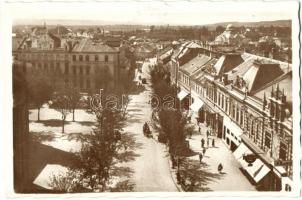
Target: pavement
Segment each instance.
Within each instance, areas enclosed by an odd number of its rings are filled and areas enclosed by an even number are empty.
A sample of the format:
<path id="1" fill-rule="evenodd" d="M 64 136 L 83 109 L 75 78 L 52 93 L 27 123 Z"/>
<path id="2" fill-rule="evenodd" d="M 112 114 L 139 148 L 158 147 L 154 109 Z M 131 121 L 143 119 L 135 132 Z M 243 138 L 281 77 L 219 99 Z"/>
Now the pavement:
<path id="1" fill-rule="evenodd" d="M 243 174 L 239 169 L 240 165 L 233 155 L 230 149 L 228 149 L 224 142 L 219 138 L 209 135 L 209 146 L 207 146 L 207 137 L 206 132 L 208 129 L 204 124 L 200 124 L 201 130 L 199 134 L 197 125 L 195 122 L 195 130 L 190 140 L 188 137 L 190 148 L 196 152 L 202 152 L 201 143 L 201 139 L 204 138 L 206 151 L 203 157 L 202 162 L 207 163 L 207 171 L 214 173 L 218 173 L 218 165 L 221 163 L 223 166 L 222 175 L 219 179 L 209 182 L 207 186 L 211 191 L 256 191 L 256 189 Z M 191 159 L 199 161 L 199 155 L 197 155 L 189 158 Z M 213 138 L 215 141 L 215 147 L 212 146 L 212 142 Z"/>

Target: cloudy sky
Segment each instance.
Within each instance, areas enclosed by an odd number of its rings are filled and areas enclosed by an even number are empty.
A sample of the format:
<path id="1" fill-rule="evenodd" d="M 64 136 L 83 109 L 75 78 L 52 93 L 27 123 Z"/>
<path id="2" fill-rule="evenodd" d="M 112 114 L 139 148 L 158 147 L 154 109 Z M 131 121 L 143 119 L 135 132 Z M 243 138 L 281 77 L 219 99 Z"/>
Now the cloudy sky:
<path id="1" fill-rule="evenodd" d="M 289 2 L 281 1 L 274 2 L 268 1 L 221 1 L 217 0 L 211 1 L 198 1 L 194 0 L 188 1 L 175 1 L 168 0 L 164 1 L 131 1 L 105 2 L 87 1 L 68 3 L 59 2 L 53 3 L 46 2 L 24 3 L 9 3 L 7 9 L 8 14 L 14 19 L 38 19 L 42 20 L 53 19 L 69 20 L 67 19 L 80 20 L 98 20 L 106 22 L 110 22 L 133 24 L 155 24 L 190 25 L 197 25 L 208 24 L 226 21 L 264 21 L 286 19 L 291 19 L 294 10 L 297 10 L 297 2 L 293 1 Z"/>

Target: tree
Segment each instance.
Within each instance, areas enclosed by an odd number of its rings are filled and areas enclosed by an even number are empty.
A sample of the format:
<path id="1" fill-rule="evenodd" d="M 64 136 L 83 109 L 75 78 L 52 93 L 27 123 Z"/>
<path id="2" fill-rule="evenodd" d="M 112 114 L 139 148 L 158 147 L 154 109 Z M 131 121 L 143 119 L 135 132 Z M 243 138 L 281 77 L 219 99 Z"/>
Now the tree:
<path id="1" fill-rule="evenodd" d="M 32 77 L 28 78 L 29 86 L 30 99 L 38 109 L 38 121 L 40 121 L 40 109 L 45 102 L 51 99 L 51 97 L 53 93 L 53 88 L 43 77 L 37 76 L 30 76 Z"/>
<path id="2" fill-rule="evenodd" d="M 70 102 L 70 107 L 72 111 L 73 116 L 72 119 L 73 123 L 75 120 L 75 110 L 78 106 L 80 102 L 81 97 L 80 90 L 78 88 L 70 86 L 70 88 L 69 86 L 66 90 L 67 99 L 68 98 Z"/>
<path id="3" fill-rule="evenodd" d="M 117 191 L 132 191 L 134 185 L 128 180 L 123 180 L 113 185 L 109 182 L 113 176 L 121 177 L 124 176 L 129 177 L 132 172 L 129 167 L 124 167 L 116 166 L 117 163 L 126 162 L 133 159 L 133 155 L 129 150 L 135 146 L 134 138 L 132 141 L 126 133 L 122 135 L 119 131 L 123 125 L 124 119 L 122 116 L 122 111 L 117 109 L 103 109 L 94 109 L 94 111 L 97 116 L 97 126 L 92 133 L 81 138 L 82 144 L 81 150 L 77 155 L 78 160 L 77 165 L 66 174 L 52 177 L 49 185 L 54 189 L 65 192 L 94 192 Z"/>
<path id="4" fill-rule="evenodd" d="M 64 133 L 64 128 L 67 115 L 72 111 L 72 107 L 70 101 L 65 89 L 65 91 L 58 92 L 55 96 L 51 105 L 54 109 L 61 113 L 62 119 L 62 133 Z"/>
<path id="5" fill-rule="evenodd" d="M 216 33 L 219 34 L 220 34 L 225 31 L 225 28 L 223 26 L 219 25 L 216 27 Z"/>

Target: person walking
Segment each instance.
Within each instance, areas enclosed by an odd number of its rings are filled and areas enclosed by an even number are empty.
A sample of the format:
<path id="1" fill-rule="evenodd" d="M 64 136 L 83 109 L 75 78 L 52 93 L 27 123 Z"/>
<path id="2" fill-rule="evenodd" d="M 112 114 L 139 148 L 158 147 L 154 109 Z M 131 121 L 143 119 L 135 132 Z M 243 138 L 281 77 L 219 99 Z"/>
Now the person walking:
<path id="1" fill-rule="evenodd" d="M 209 138 L 207 138 L 207 147 L 209 147 Z"/>
<path id="2" fill-rule="evenodd" d="M 200 134 L 201 132 L 201 127 L 199 125 L 198 130 Z"/>
<path id="3" fill-rule="evenodd" d="M 223 168 L 223 167 L 221 163 L 218 165 L 218 171 L 221 175 Z"/>
<path id="4" fill-rule="evenodd" d="M 206 152 L 206 148 L 203 148 L 203 154 L 204 156 Z"/>
<path id="5" fill-rule="evenodd" d="M 204 148 L 205 141 L 203 137 L 201 140 L 201 147 Z"/>
<path id="6" fill-rule="evenodd" d="M 215 147 L 215 141 L 213 137 L 212 142 L 212 147 Z"/>
<path id="7" fill-rule="evenodd" d="M 206 133 L 207 137 L 209 137 L 209 131 L 208 129 Z"/>
<path id="8" fill-rule="evenodd" d="M 203 156 L 202 153 L 199 153 L 199 158 L 200 164 L 201 164 Z"/>

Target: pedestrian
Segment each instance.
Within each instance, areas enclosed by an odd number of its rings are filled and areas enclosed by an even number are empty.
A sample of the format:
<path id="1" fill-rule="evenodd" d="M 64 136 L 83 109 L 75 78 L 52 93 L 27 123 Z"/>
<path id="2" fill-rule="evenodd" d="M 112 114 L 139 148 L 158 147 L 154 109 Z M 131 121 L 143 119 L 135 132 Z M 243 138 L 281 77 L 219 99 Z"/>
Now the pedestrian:
<path id="1" fill-rule="evenodd" d="M 215 147 L 215 141 L 216 140 L 212 139 L 212 146 Z"/>
<path id="2" fill-rule="evenodd" d="M 218 172 L 221 173 L 223 169 L 223 167 L 221 163 L 218 165 Z"/>
<path id="3" fill-rule="evenodd" d="M 201 127 L 199 125 L 198 130 L 200 134 L 201 132 Z"/>
<path id="4" fill-rule="evenodd" d="M 204 156 L 206 152 L 206 148 L 203 148 L 203 154 Z"/>
<path id="5" fill-rule="evenodd" d="M 205 141 L 203 137 L 201 140 L 201 147 L 204 148 Z"/>
<path id="6" fill-rule="evenodd" d="M 206 133 L 207 137 L 209 137 L 209 131 L 208 129 Z"/>
<path id="7" fill-rule="evenodd" d="M 207 138 L 207 147 L 209 147 L 209 138 Z"/>
<path id="8" fill-rule="evenodd" d="M 190 140 L 192 136 L 192 131 L 190 131 L 189 136 Z"/>
<path id="9" fill-rule="evenodd" d="M 199 157 L 200 165 L 203 157 L 202 153 L 199 153 Z"/>

